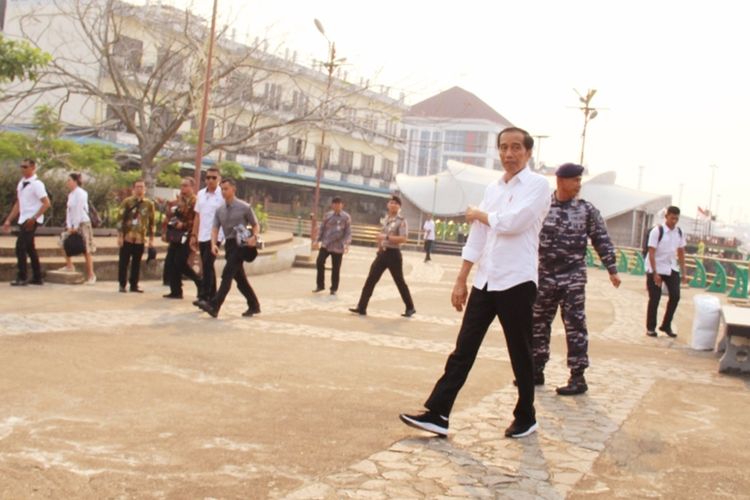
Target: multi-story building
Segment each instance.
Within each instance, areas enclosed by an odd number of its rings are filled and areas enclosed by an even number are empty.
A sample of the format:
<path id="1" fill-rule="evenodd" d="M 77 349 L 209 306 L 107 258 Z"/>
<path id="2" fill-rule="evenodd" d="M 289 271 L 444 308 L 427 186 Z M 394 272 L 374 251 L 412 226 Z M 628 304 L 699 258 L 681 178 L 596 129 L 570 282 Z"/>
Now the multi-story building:
<path id="1" fill-rule="evenodd" d="M 363 81 L 351 83 L 340 67 L 329 77 L 325 64 L 304 65 L 297 61 L 296 53 L 272 54 L 264 40 L 242 43 L 226 31 L 218 37 L 213 62 L 216 75 L 234 63 L 238 67 L 213 84 L 206 130 L 208 161 L 231 160 L 241 163 L 251 184 L 250 193 L 279 210 L 305 214 L 310 211 L 318 158 L 322 158 L 321 205 L 325 207 L 333 193 L 349 196 L 349 205 L 359 205 L 362 212 L 380 212 L 382 200 L 394 189 L 401 119 L 407 108 L 402 97 L 394 98 L 382 87 L 378 93 Z M 21 102 L 4 102 L 0 111 L 13 110 L 9 123 L 29 124 L 35 106 L 48 103 L 61 110 L 61 119 L 70 126 L 95 130 L 98 136 L 142 153 L 144 142 L 158 137 L 175 122 L 177 126 L 167 142 L 158 145 L 160 154 L 183 162 L 188 168 L 198 125 L 208 26 L 205 20 L 185 11 L 157 3 L 138 5 L 97 0 L 9 1 L 4 34 L 11 38 L 25 38 L 54 56 L 63 68 L 65 84 Z M 114 35 L 104 40 L 107 15 Z M 141 90 L 150 84 L 155 89 L 150 96 Z"/>
<path id="2" fill-rule="evenodd" d="M 405 116 L 401 136 L 404 143 L 404 149 L 399 157 L 398 169 L 400 173 L 412 175 L 432 175 L 444 170 L 449 159 L 486 168 L 499 170 L 501 166 L 497 156 L 495 140 L 497 134 L 501 129 L 512 125 L 509 121 L 472 93 L 456 86 L 418 103 L 412 106 Z"/>

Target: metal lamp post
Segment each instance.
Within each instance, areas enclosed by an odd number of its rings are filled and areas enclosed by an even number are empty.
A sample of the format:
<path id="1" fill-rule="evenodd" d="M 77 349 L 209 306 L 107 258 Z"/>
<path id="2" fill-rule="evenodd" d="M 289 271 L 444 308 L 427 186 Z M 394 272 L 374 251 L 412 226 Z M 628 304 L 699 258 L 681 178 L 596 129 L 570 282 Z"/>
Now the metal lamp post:
<path id="1" fill-rule="evenodd" d="M 582 134 L 582 141 L 580 159 L 580 165 L 584 165 L 584 155 L 585 145 L 587 126 L 589 121 L 592 120 L 598 116 L 598 110 L 590 106 L 591 101 L 596 93 L 596 89 L 589 89 L 585 97 L 580 94 L 577 90 L 575 90 L 579 97 L 579 99 L 584 106 L 578 108 L 584 112 L 584 124 Z"/>
<path id="2" fill-rule="evenodd" d="M 328 102 L 330 95 L 330 91 L 332 84 L 334 71 L 345 59 L 336 59 L 336 52 L 335 43 L 328 38 L 322 24 L 318 19 L 314 19 L 314 23 L 319 32 L 324 36 L 328 43 L 329 48 L 328 53 L 328 60 L 322 64 L 327 70 L 327 77 L 324 101 L 322 107 L 323 117 L 321 131 L 321 138 L 319 151 L 316 160 L 316 181 L 314 194 L 313 209 L 311 215 L 311 244 L 312 246 L 317 238 L 317 229 L 318 210 L 320 198 L 320 183 L 322 175 L 328 114 Z"/>

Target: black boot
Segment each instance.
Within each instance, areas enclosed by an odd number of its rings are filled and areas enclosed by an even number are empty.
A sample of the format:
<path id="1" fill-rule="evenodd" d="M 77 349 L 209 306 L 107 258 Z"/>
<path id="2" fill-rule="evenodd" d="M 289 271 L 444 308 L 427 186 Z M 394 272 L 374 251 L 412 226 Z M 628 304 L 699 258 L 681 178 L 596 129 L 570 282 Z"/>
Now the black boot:
<path id="1" fill-rule="evenodd" d="M 566 386 L 556 388 L 557 395 L 568 396 L 577 395 L 582 394 L 586 392 L 588 388 L 584 377 L 582 373 L 580 374 L 571 374 L 571 375 Z"/>

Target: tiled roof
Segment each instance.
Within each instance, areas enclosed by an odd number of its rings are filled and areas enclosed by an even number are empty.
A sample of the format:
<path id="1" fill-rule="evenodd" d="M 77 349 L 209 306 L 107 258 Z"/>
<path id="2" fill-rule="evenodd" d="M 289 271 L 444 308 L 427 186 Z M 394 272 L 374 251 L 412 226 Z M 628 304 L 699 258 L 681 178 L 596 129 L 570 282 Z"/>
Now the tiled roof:
<path id="1" fill-rule="evenodd" d="M 412 106 L 407 115 L 412 117 L 431 118 L 464 119 L 484 119 L 504 127 L 513 125 L 509 121 L 475 95 L 459 87 L 455 86 L 449 89 Z"/>

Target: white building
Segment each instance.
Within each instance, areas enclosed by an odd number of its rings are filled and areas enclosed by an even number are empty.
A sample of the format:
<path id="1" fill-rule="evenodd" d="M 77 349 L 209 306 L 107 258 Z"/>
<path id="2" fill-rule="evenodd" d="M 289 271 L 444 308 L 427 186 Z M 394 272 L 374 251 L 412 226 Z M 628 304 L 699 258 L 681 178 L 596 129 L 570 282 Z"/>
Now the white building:
<path id="1" fill-rule="evenodd" d="M 405 142 L 404 150 L 399 158 L 398 172 L 410 175 L 432 175 L 442 171 L 446 168 L 449 159 L 489 169 L 501 170 L 501 166 L 497 155 L 496 136 L 499 131 L 512 125 L 509 121 L 472 93 L 456 86 L 416 104 L 405 114 L 403 121 L 402 138 Z"/>

